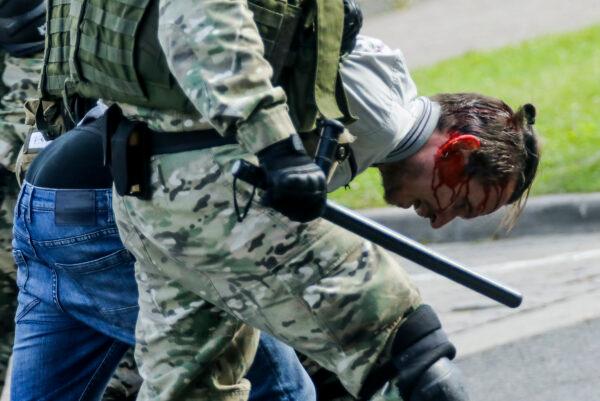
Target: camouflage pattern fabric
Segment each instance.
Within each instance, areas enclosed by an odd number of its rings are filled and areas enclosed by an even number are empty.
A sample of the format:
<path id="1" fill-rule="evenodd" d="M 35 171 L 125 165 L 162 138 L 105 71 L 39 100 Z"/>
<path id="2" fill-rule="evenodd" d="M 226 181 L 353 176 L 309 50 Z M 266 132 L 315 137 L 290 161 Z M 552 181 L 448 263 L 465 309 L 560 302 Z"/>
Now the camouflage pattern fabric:
<path id="1" fill-rule="evenodd" d="M 140 292 L 140 314 L 138 318 L 136 356 L 144 382 L 139 396 L 139 400 L 247 400 L 247 385 L 243 378 L 257 333 L 249 329 L 244 332 L 249 341 L 240 341 L 245 327 L 237 319 L 277 337 L 337 375 L 351 394 L 356 395 L 371 367 L 387 359 L 391 341 L 407 310 L 420 304 L 419 293 L 404 271 L 387 252 L 352 234 L 323 220 L 302 224 L 294 223 L 254 200 L 246 219 L 239 224 L 233 205 L 233 178 L 230 172 L 234 161 L 240 158 L 255 159 L 236 145 L 157 156 L 152 159 L 152 201 L 115 195 L 114 208 L 122 238 L 137 258 L 136 275 Z M 249 201 L 251 188 L 239 181 L 237 194 L 240 206 Z"/>
<path id="2" fill-rule="evenodd" d="M 148 122 L 150 127 L 159 131 L 173 131 L 205 129 L 211 126 L 224 135 L 236 135 L 239 141 L 251 152 L 255 152 L 271 144 L 290 136 L 295 130 L 288 112 L 285 93 L 281 87 L 275 87 L 270 83 L 272 68 L 263 56 L 264 46 L 245 0 L 214 0 L 210 1 L 174 0 L 161 0 L 158 33 L 160 43 L 172 73 L 183 90 L 200 114 L 186 115 L 179 113 L 169 113 L 123 105 L 125 114 Z"/>
<path id="3" fill-rule="evenodd" d="M 4 386 L 4 380 L 6 376 L 7 362 L 10 353 L 10 349 L 7 345 L 8 341 L 4 333 L 10 332 L 12 329 L 11 319 L 7 320 L 6 318 L 10 313 L 14 312 L 14 306 L 8 306 L 16 299 L 15 290 L 15 277 L 9 278 L 4 271 L 4 269 L 0 267 L 0 395 Z M 4 52 L 0 51 L 0 75 L 4 74 Z M 6 92 L 6 88 L 0 80 L 0 96 L 4 96 Z M 4 265 L 1 261 L 0 266 Z"/>
<path id="4" fill-rule="evenodd" d="M 41 71 L 42 63 L 41 55 L 26 59 L 21 59 L 9 56 L 5 56 L 3 63 L 4 69 L 2 79 L 7 91 L 0 100 L 0 165 L 6 169 L 14 169 L 14 164 L 27 132 L 27 128 L 24 124 L 24 114 L 22 109 L 25 99 L 36 95 L 38 78 Z M 14 332 L 14 324 L 13 320 L 16 303 L 17 290 L 15 281 L 16 277 L 16 271 L 11 251 L 13 211 L 19 189 L 14 174 L 0 174 L 0 388 L 4 386 L 5 373 L 12 347 Z"/>
<path id="5" fill-rule="evenodd" d="M 25 116 L 23 106 L 27 99 L 38 97 L 37 85 L 43 64 L 43 55 L 39 54 L 28 58 L 18 58 L 10 56 L 5 57 L 5 68 L 3 78 L 4 85 L 8 88 L 8 93 L 3 96 L 0 102 L 0 164 L 13 172 L 18 153 L 30 128 L 25 122 Z"/>
<path id="6" fill-rule="evenodd" d="M 16 281 L 16 271 L 12 257 L 11 251 L 12 231 L 12 222 L 13 210 L 18 192 L 18 188 L 14 175 L 10 174 L 5 174 L 0 185 L 0 392 L 4 385 L 4 381 L 9 357 L 11 353 L 14 334 L 14 313 L 16 309 L 17 292 Z"/>
<path id="7" fill-rule="evenodd" d="M 124 355 L 108 385 L 106 390 L 102 398 L 103 401 L 132 401 L 136 400 L 137 394 L 141 386 L 142 380 L 139 374 L 134 358 L 133 347 Z"/>

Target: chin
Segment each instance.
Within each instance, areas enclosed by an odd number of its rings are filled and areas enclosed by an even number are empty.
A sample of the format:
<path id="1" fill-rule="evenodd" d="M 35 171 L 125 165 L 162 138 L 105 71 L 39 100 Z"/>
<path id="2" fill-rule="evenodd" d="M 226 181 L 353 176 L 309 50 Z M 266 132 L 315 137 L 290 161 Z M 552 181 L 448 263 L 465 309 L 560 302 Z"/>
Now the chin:
<path id="1" fill-rule="evenodd" d="M 387 192 L 384 195 L 384 199 L 387 204 L 401 208 L 406 209 L 410 208 L 412 206 L 412 202 L 408 202 L 403 200 L 399 191 L 391 191 Z"/>

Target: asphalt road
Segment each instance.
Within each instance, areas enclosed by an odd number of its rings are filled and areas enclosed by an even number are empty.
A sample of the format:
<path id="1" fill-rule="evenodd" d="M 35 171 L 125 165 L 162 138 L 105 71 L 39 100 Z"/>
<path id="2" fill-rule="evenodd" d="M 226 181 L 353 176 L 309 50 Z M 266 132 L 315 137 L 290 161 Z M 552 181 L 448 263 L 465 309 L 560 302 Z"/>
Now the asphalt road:
<path id="1" fill-rule="evenodd" d="M 588 321 L 584 321 L 572 326 L 547 332 L 543 334 L 492 349 L 460 360 L 459 364 L 467 380 L 472 401 L 600 401 L 600 370 L 598 366 L 600 355 L 600 318 Z"/>
<path id="2" fill-rule="evenodd" d="M 509 309 L 407 262 L 403 262 L 421 289 L 424 300 L 434 306 L 459 351 L 460 364 L 467 376 L 473 400 L 500 401 L 600 401 L 600 370 L 597 366 L 600 353 L 600 233 L 581 233 L 567 235 L 533 236 L 502 240 L 432 245 L 432 248 L 474 270 L 517 289 L 524 294 L 524 302 L 519 309 Z"/>
<path id="3" fill-rule="evenodd" d="M 417 0 L 412 6 L 400 11 L 391 11 L 366 18 L 362 33 L 380 38 L 391 46 L 402 49 L 411 68 L 427 65 L 473 50 L 485 50 L 500 47 L 543 35 L 573 31 L 594 24 L 600 23 L 600 0 L 501 0 Z M 367 2 L 381 0 L 362 0 Z"/>

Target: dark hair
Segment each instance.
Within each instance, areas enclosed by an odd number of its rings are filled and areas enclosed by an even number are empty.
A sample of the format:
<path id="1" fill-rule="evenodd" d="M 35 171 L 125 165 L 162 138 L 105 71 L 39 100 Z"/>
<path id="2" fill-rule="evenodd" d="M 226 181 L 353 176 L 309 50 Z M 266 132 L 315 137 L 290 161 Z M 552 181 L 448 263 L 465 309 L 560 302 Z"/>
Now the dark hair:
<path id="1" fill-rule="evenodd" d="M 441 114 L 437 128 L 441 131 L 456 131 L 477 136 L 481 142 L 481 148 L 472 152 L 466 169 L 484 185 L 504 185 L 512 178 L 516 178 L 517 184 L 507 203 L 516 204 L 515 220 L 527 199 L 539 163 L 540 151 L 536 134 L 533 128 L 536 115 L 535 106 L 526 103 L 515 112 L 501 100 L 473 93 L 458 93 L 456 94 L 437 94 L 431 99 L 441 105 Z"/>

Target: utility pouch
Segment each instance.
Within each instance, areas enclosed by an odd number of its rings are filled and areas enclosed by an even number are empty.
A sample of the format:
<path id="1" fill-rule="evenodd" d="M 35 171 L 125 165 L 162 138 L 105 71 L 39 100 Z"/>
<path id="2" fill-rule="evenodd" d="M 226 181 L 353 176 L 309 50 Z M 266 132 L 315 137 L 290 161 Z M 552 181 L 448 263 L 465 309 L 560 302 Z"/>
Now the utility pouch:
<path id="1" fill-rule="evenodd" d="M 151 198 L 150 184 L 150 173 L 149 169 L 151 153 L 149 143 L 150 136 L 147 127 L 144 123 L 137 122 L 133 122 L 123 117 L 119 123 L 118 123 L 114 132 L 110 137 L 110 164 L 116 190 L 119 195 L 124 196 L 133 196 L 143 200 L 147 200 Z"/>
<path id="2" fill-rule="evenodd" d="M 35 99 L 31 99 L 26 101 L 24 105 L 25 113 L 25 124 L 30 127 L 25 139 L 24 143 L 17 157 L 15 165 L 15 173 L 20 186 L 23 181 L 27 170 L 37 155 L 42 150 L 55 138 L 66 131 L 65 122 L 62 112 L 62 105 L 61 101 Z"/>
<path id="3" fill-rule="evenodd" d="M 34 131 L 38 131 L 45 141 L 51 141 L 65 132 L 72 127 L 67 125 L 64 116 L 62 102 L 58 100 L 29 99 L 24 103 L 25 115 L 25 124 L 32 127 L 36 127 Z M 32 153 L 40 150 L 38 148 L 45 146 L 36 146 L 32 144 L 31 148 L 35 149 Z"/>

